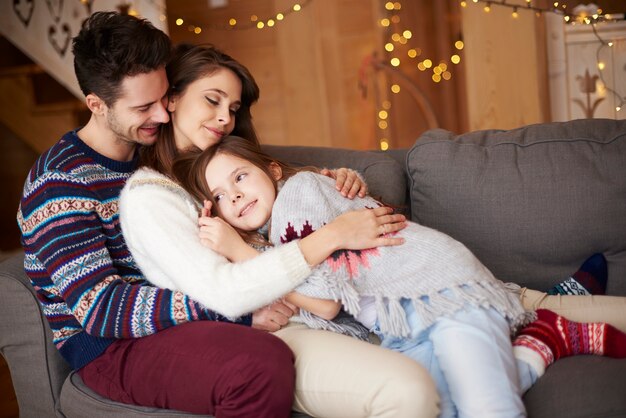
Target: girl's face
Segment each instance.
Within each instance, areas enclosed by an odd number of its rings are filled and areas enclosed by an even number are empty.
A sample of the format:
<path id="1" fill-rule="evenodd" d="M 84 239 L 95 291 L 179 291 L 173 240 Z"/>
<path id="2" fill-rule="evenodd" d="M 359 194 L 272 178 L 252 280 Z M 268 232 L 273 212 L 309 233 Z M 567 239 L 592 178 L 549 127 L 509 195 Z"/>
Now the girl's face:
<path id="1" fill-rule="evenodd" d="M 274 182 L 263 170 L 246 160 L 227 154 L 219 153 L 208 164 L 205 173 L 208 185 L 216 202 L 216 208 L 219 216 L 231 225 L 245 231 L 253 231 L 261 227 L 269 220 L 276 195 Z M 277 164 L 271 164 L 270 169 L 275 180 L 279 180 L 283 172 Z"/>
<path id="2" fill-rule="evenodd" d="M 235 115 L 241 104 L 242 85 L 240 80 L 230 69 L 220 68 L 213 73 L 200 78 L 188 85 L 184 92 L 171 98 L 168 104 L 168 109 L 171 115 L 177 149 L 181 151 L 188 149 L 194 146 L 203 150 L 216 143 L 225 135 L 231 133 L 235 125 Z"/>

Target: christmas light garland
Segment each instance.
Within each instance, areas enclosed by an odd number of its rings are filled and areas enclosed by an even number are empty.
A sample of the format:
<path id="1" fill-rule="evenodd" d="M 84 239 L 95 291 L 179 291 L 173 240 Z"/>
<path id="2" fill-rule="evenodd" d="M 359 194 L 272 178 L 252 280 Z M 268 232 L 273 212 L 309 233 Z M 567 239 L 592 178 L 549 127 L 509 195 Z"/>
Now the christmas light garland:
<path id="1" fill-rule="evenodd" d="M 272 16 L 261 19 L 258 14 L 252 14 L 246 18 L 241 18 L 231 17 L 226 21 L 220 24 L 198 24 L 185 17 L 174 17 L 174 23 L 178 26 L 187 25 L 188 30 L 196 34 L 200 34 L 204 29 L 213 30 L 226 30 L 230 31 L 237 30 L 262 29 L 274 27 L 292 14 L 300 12 L 314 0 L 302 0 L 294 3 L 291 7 L 284 9 Z"/>

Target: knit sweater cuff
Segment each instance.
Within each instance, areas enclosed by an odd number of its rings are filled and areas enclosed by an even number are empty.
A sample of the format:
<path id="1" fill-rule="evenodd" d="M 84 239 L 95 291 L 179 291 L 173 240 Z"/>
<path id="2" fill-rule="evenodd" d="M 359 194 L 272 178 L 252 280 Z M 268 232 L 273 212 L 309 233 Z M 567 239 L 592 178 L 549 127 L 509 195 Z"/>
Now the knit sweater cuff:
<path id="1" fill-rule="evenodd" d="M 293 285 L 296 286 L 304 282 L 304 281 L 312 272 L 312 266 L 309 265 L 304 256 L 299 246 L 299 240 L 295 240 L 278 248 L 280 252 L 281 250 L 283 262 L 287 270 L 294 273 L 290 276 Z"/>

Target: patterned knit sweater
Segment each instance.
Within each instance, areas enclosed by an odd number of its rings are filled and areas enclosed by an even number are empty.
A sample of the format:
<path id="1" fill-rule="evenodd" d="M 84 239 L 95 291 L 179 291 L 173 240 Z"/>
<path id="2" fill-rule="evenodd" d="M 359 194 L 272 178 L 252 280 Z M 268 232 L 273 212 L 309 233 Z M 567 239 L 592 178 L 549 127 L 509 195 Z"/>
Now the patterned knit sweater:
<path id="1" fill-rule="evenodd" d="M 121 233 L 118 215 L 118 197 L 126 181 L 136 166 L 136 161 L 122 162 L 111 160 L 95 152 L 79 139 L 72 130 L 36 161 L 27 178 L 17 216 L 25 252 L 25 268 L 52 330 L 55 345 L 72 368 L 79 369 L 101 354 L 115 339 L 141 337 L 178 324 L 193 320 L 226 320 L 219 315 L 207 310 L 181 293 L 157 288 L 146 282 L 129 252 Z M 249 324 L 251 317 L 245 317 L 242 322 Z"/>
<path id="2" fill-rule="evenodd" d="M 400 300 L 406 298 L 411 299 L 425 327 L 443 315 L 451 315 L 467 304 L 483 307 L 493 307 L 508 320 L 512 331 L 532 318 L 525 313 L 517 294 L 510 291 L 462 244 L 441 232 L 410 222 L 407 228 L 395 234 L 405 239 L 405 244 L 398 246 L 373 248 L 361 251 L 339 250 L 315 269 L 304 284 L 294 290 L 312 297 L 340 300 L 348 313 L 358 315 L 360 297 L 367 296 L 375 298 L 377 316 L 382 333 L 407 337 L 409 328 Z M 269 240 L 276 245 L 306 236 L 346 211 L 380 206 L 379 202 L 369 197 L 351 200 L 343 198 L 335 189 L 333 180 L 311 172 L 302 172 L 287 180 L 281 188 L 273 207 Z M 302 316 L 309 325 L 334 330 L 333 326 L 316 320 L 308 314 Z"/>

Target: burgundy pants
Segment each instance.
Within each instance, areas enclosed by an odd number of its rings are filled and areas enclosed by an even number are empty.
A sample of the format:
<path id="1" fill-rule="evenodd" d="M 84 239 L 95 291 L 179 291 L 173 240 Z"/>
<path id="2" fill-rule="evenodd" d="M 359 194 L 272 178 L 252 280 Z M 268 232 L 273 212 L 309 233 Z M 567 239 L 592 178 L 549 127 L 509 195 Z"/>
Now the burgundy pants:
<path id="1" fill-rule="evenodd" d="M 197 321 L 176 326 L 143 338 L 118 340 L 109 347 L 103 354 L 81 369 L 79 373 L 85 384 L 97 393 L 112 400 L 124 403 L 226 417 L 289 417 L 292 405 L 295 380 L 294 358 L 289 348 L 279 339 L 271 334 L 240 325 L 207 321 Z"/>

